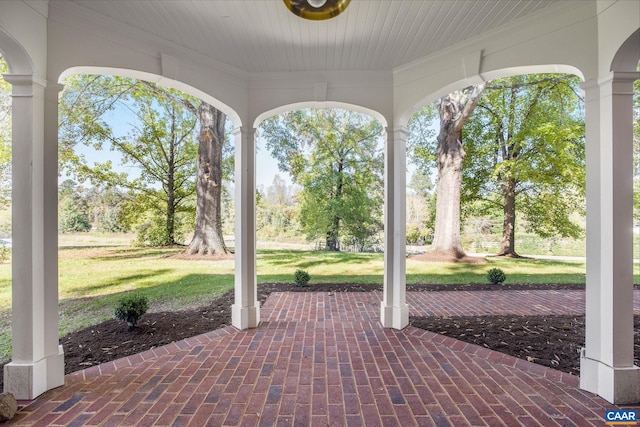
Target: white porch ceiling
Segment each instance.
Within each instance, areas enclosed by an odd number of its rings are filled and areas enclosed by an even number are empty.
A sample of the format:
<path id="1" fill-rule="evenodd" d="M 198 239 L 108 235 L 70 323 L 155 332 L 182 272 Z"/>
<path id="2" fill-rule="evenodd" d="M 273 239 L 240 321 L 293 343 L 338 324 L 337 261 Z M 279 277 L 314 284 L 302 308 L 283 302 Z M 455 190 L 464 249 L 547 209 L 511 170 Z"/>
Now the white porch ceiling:
<path id="1" fill-rule="evenodd" d="M 56 3 L 70 3 L 85 16 L 95 17 L 102 24 L 117 23 L 118 27 L 141 31 L 154 38 L 167 41 L 246 72 L 318 71 L 323 70 L 390 70 L 506 24 L 525 17 L 560 2 L 554 0 L 353 0 L 344 13 L 336 18 L 318 22 L 304 20 L 290 13 L 281 0 L 154 0 L 50 0 L 50 7 L 56 7 Z"/>

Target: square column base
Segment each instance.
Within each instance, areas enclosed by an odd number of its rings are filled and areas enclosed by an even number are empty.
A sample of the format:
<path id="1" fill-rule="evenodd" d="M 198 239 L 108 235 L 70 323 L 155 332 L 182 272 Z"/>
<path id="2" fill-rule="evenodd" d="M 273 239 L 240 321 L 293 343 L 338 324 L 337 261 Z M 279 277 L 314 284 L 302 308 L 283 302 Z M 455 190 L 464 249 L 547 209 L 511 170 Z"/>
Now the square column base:
<path id="1" fill-rule="evenodd" d="M 258 327 L 260 320 L 260 307 L 256 306 L 250 307 L 242 307 L 236 304 L 232 304 L 232 325 L 237 328 L 241 330 Z"/>
<path id="2" fill-rule="evenodd" d="M 401 306 L 386 306 L 383 301 L 381 305 L 381 322 L 383 327 L 388 328 L 392 328 L 400 330 L 404 329 L 409 323 L 409 306 L 405 304 Z"/>
<path id="3" fill-rule="evenodd" d="M 11 362 L 4 366 L 4 392 L 9 392 L 13 394 L 17 400 L 32 400 L 48 390 L 64 385 L 64 354 L 62 345 L 58 345 L 58 354 L 46 357 L 34 363 L 17 363 Z"/>
<path id="4" fill-rule="evenodd" d="M 600 361 L 586 357 L 584 347 L 581 351 L 580 368 L 580 388 L 598 395 L 613 404 L 619 405 L 640 403 L 640 368 L 635 366 L 620 368 L 615 368 L 605 364 Z"/>

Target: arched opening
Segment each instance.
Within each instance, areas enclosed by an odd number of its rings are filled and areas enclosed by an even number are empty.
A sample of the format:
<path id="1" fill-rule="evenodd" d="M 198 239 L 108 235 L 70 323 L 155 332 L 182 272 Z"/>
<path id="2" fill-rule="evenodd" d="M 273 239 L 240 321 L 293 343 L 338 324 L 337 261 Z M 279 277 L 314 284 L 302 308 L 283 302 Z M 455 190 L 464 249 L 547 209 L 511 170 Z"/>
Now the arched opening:
<path id="1" fill-rule="evenodd" d="M 459 228 L 465 236 L 456 245 L 470 247 L 472 252 L 500 253 L 512 256 L 517 255 L 515 248 L 515 200 L 510 201 L 512 209 L 507 213 L 503 201 L 508 198 L 500 189 L 509 187 L 500 176 L 516 176 L 510 191 L 521 200 L 521 210 L 525 213 L 523 225 L 532 233 L 545 238 L 556 234 L 564 238 L 579 238 L 579 227 L 561 214 L 568 209 L 579 211 L 584 202 L 584 149 L 570 141 L 582 140 L 583 130 L 571 133 L 571 129 L 584 128 L 583 100 L 580 94 L 579 78 L 564 74 L 529 74 L 493 80 L 455 92 L 420 110 L 409 122 L 409 172 L 418 167 L 414 188 L 423 187 L 438 179 L 438 140 L 449 130 L 442 127 L 443 103 L 456 104 L 451 109 L 461 117 L 465 106 L 470 113 L 461 126 L 459 159 L 461 176 L 462 218 L 472 218 L 486 238 L 476 235 L 475 230 L 452 225 L 443 229 Z M 580 181 L 582 198 L 578 197 L 570 203 L 555 203 L 559 208 L 552 217 L 544 217 L 539 205 L 542 195 L 563 193 L 574 181 Z M 427 212 L 430 221 L 419 221 L 410 209 L 412 234 L 410 241 L 428 240 L 434 231 L 435 219 Z M 583 172 L 576 174 L 544 159 L 557 157 L 553 150 L 558 154 L 571 153 L 571 158 L 565 159 Z M 552 254 L 540 241 L 523 246 L 532 255 Z M 539 153 L 543 153 L 528 172 L 522 172 L 526 165 L 517 162 L 530 161 Z M 545 170 L 546 180 L 535 176 L 534 168 Z M 554 147 L 551 151 L 540 145 L 552 139 Z M 567 176 L 562 187 L 555 176 Z M 542 110 L 542 105 L 554 108 L 554 112 Z M 485 216 L 479 214 L 490 214 L 494 206 L 499 209 L 494 214 Z M 498 230 L 496 238 L 490 236 L 492 229 Z M 583 252 L 561 254 L 585 256 Z M 440 150 L 447 145 L 440 141 Z M 559 197 L 554 197 L 555 202 L 560 202 Z M 536 136 L 545 132 L 545 137 Z M 420 205 L 427 205 L 424 199 Z"/>
<path id="2" fill-rule="evenodd" d="M 218 203 L 217 221 L 207 221 L 208 225 L 217 226 L 225 249 L 233 249 L 233 149 L 231 132 L 240 119 L 234 111 L 229 119 L 211 103 L 224 107 L 208 95 L 207 101 L 174 88 L 182 85 L 160 79 L 162 86 L 140 79 L 154 76 L 111 69 L 75 68 L 73 72 L 88 71 L 107 74 L 65 74 L 65 87 L 59 102 L 60 124 L 59 141 L 61 168 L 59 225 L 61 232 L 74 231 L 73 225 L 81 225 L 86 232 L 62 234 L 60 240 L 60 303 L 62 335 L 113 318 L 114 309 L 124 297 L 138 293 L 148 298 L 149 313 L 172 312 L 203 307 L 222 294 L 234 288 L 234 254 L 188 253 L 189 243 L 194 241 L 198 210 L 201 202 L 196 188 L 201 180 L 209 188 L 218 191 L 217 195 L 206 194 L 204 205 Z M 61 340 L 69 343 L 66 355 L 69 360 L 83 360 L 86 366 L 102 363 L 115 354 L 126 355 L 167 342 L 201 333 L 204 325 L 191 325 L 176 328 L 184 337 L 160 338 L 176 327 L 143 317 L 138 326 L 150 329 L 144 340 L 130 340 L 122 338 L 127 332 L 127 325 L 115 326 L 114 341 L 129 342 L 125 345 L 105 340 L 104 347 L 114 349 L 106 359 L 100 357 L 99 349 L 73 345 L 82 335 L 74 334 Z M 124 229 L 134 234 L 113 234 Z M 83 206 L 89 208 L 81 221 Z M 223 311 L 230 316 L 230 303 Z M 209 169 L 202 170 L 201 158 Z M 211 161 L 205 156 L 214 151 Z M 192 88 L 191 93 L 202 94 Z"/>
<path id="3" fill-rule="evenodd" d="M 550 275 L 556 275 L 559 283 L 574 283 L 577 288 L 584 285 L 585 172 L 584 100 L 580 90 L 581 79 L 575 75 L 542 73 L 532 73 L 498 78 L 477 84 L 480 89 L 468 88 L 424 108 L 414 115 L 408 125 L 407 243 L 422 241 L 422 246 L 408 246 L 413 255 L 407 259 L 408 282 L 417 269 L 416 263 L 427 261 L 449 261 L 449 267 L 439 267 L 443 277 L 427 277 L 426 281 L 453 283 L 452 278 L 459 278 L 464 285 L 479 288 L 491 280 L 487 274 L 493 268 L 502 269 L 509 283 L 527 283 L 542 289 L 549 284 Z M 574 331 L 582 331 L 583 319 L 550 318 L 542 319 L 531 314 L 529 318 L 511 319 L 501 328 L 497 326 L 505 319 L 462 316 L 456 319 L 414 319 L 413 324 L 419 321 L 431 330 L 575 374 L 579 369 L 579 356 L 576 350 L 584 344 L 579 339 L 572 347 L 565 345 L 572 333 L 562 331 L 565 325 Z M 458 226 L 461 246 L 468 257 L 429 252 L 429 236 L 435 226 L 436 201 L 440 171 L 447 166 L 440 163 L 454 158 L 447 150 L 449 128 L 459 124 L 458 147 L 460 183 L 459 191 L 460 223 L 446 226 L 447 232 Z M 494 254 L 509 256 L 579 256 L 579 260 L 502 259 Z M 530 334 L 531 347 L 521 345 L 521 335 L 526 333 L 519 322 L 534 331 Z M 461 122 L 452 121 L 466 112 L 468 116 Z M 416 207 L 422 207 L 427 220 L 422 219 Z M 441 124 L 445 119 L 455 123 L 449 126 Z M 555 71 L 554 67 L 532 71 Z M 544 335 L 548 340 L 534 341 Z M 552 328 L 561 332 L 556 337 Z"/>
<path id="4" fill-rule="evenodd" d="M 275 251 L 265 257 L 259 255 L 258 274 L 268 280 L 292 282 L 294 269 L 308 270 L 313 284 L 345 282 L 343 276 L 349 275 L 348 282 L 379 283 L 382 270 L 384 189 L 383 184 L 384 169 L 383 156 L 385 119 L 379 114 L 361 107 L 338 103 L 318 105 L 314 103 L 303 103 L 277 108 L 259 116 L 255 123 L 257 130 L 257 199 L 256 214 L 258 248 L 283 250 L 295 248 L 305 250 L 294 257 L 297 261 L 290 265 L 289 277 L 271 277 Z M 354 268 L 353 262 L 357 259 L 367 264 L 367 268 Z"/>

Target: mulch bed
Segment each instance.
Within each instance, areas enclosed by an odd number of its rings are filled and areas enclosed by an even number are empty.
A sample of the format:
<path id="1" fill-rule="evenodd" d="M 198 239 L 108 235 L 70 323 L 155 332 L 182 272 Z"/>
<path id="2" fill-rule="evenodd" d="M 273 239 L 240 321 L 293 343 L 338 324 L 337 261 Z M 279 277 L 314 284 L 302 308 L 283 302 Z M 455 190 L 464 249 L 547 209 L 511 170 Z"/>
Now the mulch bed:
<path id="1" fill-rule="evenodd" d="M 484 316 L 480 317 L 411 317 L 411 325 L 485 347 L 573 374 L 579 374 L 579 349 L 584 346 L 584 316 Z M 65 373 L 69 373 L 214 330 L 231 324 L 231 308 L 234 298 L 233 292 L 227 292 L 206 306 L 193 310 L 152 313 L 145 314 L 137 327 L 129 329 L 121 322 L 112 319 L 74 332 L 60 339 L 65 351 Z M 382 290 L 382 285 L 337 284 L 325 285 L 313 285 L 301 288 L 291 284 L 272 283 L 258 285 L 258 296 L 262 304 L 271 292 L 359 292 Z M 585 285 L 533 285 L 527 284 L 501 285 L 474 284 L 470 285 L 409 285 L 407 290 L 431 292 L 447 290 L 501 290 L 544 289 L 583 289 Z M 638 359 L 640 320 L 636 315 L 635 322 L 635 337 L 636 359 Z M 0 383 L 3 374 L 0 368 Z"/>

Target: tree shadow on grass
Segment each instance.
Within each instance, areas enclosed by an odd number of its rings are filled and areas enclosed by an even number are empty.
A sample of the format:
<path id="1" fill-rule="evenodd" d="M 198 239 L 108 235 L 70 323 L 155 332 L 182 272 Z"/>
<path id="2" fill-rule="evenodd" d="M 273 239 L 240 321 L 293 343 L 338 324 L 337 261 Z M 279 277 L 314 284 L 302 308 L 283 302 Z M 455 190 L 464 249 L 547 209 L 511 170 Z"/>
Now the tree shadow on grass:
<path id="1" fill-rule="evenodd" d="M 162 257 L 174 254 L 176 251 L 170 248 L 144 249 L 146 248 L 129 248 L 127 249 L 123 249 L 112 254 L 107 254 L 92 258 L 97 260 L 114 261 L 128 259 L 155 258 Z"/>
<path id="2" fill-rule="evenodd" d="M 69 295 L 75 295 L 89 293 L 116 286 L 120 286 L 127 283 L 135 282 L 153 277 L 162 275 L 173 271 L 169 269 L 161 269 L 159 270 L 155 269 L 153 270 L 149 270 L 145 272 L 140 272 L 137 274 L 113 278 L 106 282 L 98 283 L 91 285 L 84 286 L 81 288 L 68 292 Z"/>
<path id="3" fill-rule="evenodd" d="M 112 293 L 92 296 L 78 296 L 74 298 L 65 298 L 60 300 L 59 307 L 61 318 L 61 327 L 66 330 L 67 326 L 76 324 L 85 325 L 95 323 L 91 319 L 92 313 L 104 315 L 111 313 L 120 297 L 131 292 L 139 292 L 147 296 L 149 300 L 149 311 L 170 310 L 186 305 L 199 306 L 227 291 L 233 289 L 233 275 L 193 274 L 187 274 L 177 279 L 168 281 L 159 281 L 155 284 L 140 286 L 130 290 L 124 290 Z M 124 277 L 119 279 L 124 283 L 131 277 Z M 152 277 L 156 274 L 145 274 L 143 278 Z"/>
<path id="4" fill-rule="evenodd" d="M 341 252 L 319 251 L 281 250 L 262 250 L 258 252 L 258 262 L 262 261 L 275 266 L 284 265 L 290 265 L 296 268 L 309 268 L 320 265 L 334 263 L 364 264 L 377 259 L 382 259 L 382 254 L 374 253 L 359 253 Z"/>

